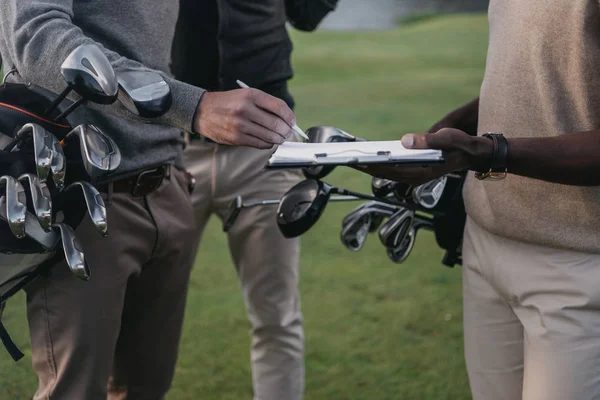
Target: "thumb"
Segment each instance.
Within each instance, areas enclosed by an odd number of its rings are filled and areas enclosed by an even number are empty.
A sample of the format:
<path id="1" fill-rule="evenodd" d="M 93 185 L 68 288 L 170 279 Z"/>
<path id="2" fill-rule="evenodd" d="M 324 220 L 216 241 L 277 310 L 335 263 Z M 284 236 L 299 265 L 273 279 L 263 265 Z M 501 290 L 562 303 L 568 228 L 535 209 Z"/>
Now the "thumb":
<path id="1" fill-rule="evenodd" d="M 427 141 L 427 134 L 405 134 L 401 139 L 403 146 L 408 149 L 429 149 Z"/>

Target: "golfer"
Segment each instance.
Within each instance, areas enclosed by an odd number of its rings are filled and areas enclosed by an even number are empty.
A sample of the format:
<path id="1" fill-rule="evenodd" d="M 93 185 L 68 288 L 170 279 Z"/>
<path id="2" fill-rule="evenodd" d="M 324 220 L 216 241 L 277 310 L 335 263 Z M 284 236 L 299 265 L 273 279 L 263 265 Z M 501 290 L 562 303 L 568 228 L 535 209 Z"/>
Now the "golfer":
<path id="1" fill-rule="evenodd" d="M 431 169 L 392 168 L 367 168 L 372 175 L 413 183 L 423 182 L 456 170 L 471 169 L 463 191 L 468 215 L 463 248 L 464 338 L 466 362 L 474 400 L 588 400 L 600 398 L 600 70 L 600 6 L 593 0 L 547 0 L 543 1 L 491 0 L 489 8 L 490 33 L 486 72 L 479 99 L 449 114 L 438 126 L 441 130 L 431 134 L 410 134 L 401 138 L 406 147 L 417 149 L 439 149 L 445 152 L 447 164 Z M 478 117 L 479 137 L 472 137 L 457 129 Z"/>
<path id="2" fill-rule="evenodd" d="M 237 79 L 283 100 L 291 109 L 295 106 L 286 82 L 293 76 L 290 59 L 292 48 L 286 25 L 289 20 L 295 28 L 307 31 L 314 30 L 324 17 L 335 8 L 337 0 L 248 0 L 243 7 L 221 0 L 200 1 L 194 0 L 180 0 L 180 13 L 173 45 L 173 71 L 175 78 L 210 91 L 204 95 L 206 107 L 201 109 L 207 131 L 221 132 L 223 120 L 218 100 L 230 96 L 229 90 L 238 89 Z M 265 206 L 243 210 L 228 233 L 229 248 L 239 280 L 252 330 L 251 357 L 254 394 L 256 400 L 300 400 L 304 391 L 304 338 L 299 289 L 300 238 L 285 239 L 276 225 L 276 207 Z M 265 197 L 280 198 L 293 186 L 304 178 L 299 170 L 264 170 L 272 151 L 247 147 L 235 147 L 217 144 L 202 136 L 192 136 L 184 153 L 186 166 L 197 182 L 192 197 L 198 242 L 212 214 L 224 219 L 229 212 L 229 205 L 238 195 L 249 201 Z"/>
<path id="3" fill-rule="evenodd" d="M 189 277 L 197 242 L 193 223 L 193 211 L 189 193 L 190 181 L 182 170 L 183 131 L 202 134 L 217 142 L 268 149 L 291 136 L 294 114 L 284 101 L 256 90 L 235 90 L 220 97 L 204 98 L 205 90 L 173 79 L 168 73 L 170 52 L 178 11 L 178 1 L 148 0 L 3 0 L 0 14 L 0 55 L 7 70 L 16 68 L 15 79 L 59 93 L 67 86 L 60 72 L 60 65 L 74 49 L 85 43 L 95 43 L 103 50 L 114 68 L 155 69 L 162 73 L 173 94 L 173 105 L 169 112 L 159 119 L 143 121 L 129 113 L 118 103 L 112 106 L 93 105 L 79 110 L 82 123 L 94 124 L 116 141 L 122 153 L 123 161 L 112 182 L 99 188 L 107 203 L 109 237 L 101 240 L 88 219 L 76 230 L 92 272 L 91 281 L 83 282 L 72 276 L 64 261 L 54 267 L 50 276 L 35 283 L 27 292 L 27 312 L 31 334 L 33 366 L 37 374 L 39 387 L 33 399 L 97 400 L 114 399 L 163 399 L 169 388 L 174 374 Z M 219 129 L 212 128 L 205 118 L 206 106 L 220 110 Z"/>

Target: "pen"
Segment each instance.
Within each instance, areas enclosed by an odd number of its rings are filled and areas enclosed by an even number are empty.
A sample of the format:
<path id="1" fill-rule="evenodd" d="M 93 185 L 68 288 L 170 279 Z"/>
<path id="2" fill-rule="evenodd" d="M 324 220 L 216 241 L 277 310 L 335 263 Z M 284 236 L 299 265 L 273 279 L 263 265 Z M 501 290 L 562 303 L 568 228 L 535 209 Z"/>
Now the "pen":
<path id="1" fill-rule="evenodd" d="M 295 132 L 301 136 L 306 139 L 310 139 L 309 138 L 304 132 L 301 128 L 299 128 L 297 124 L 293 124 L 292 128 Z M 241 81 L 240 80 L 236 80 L 237 84 L 242 88 L 249 89 L 250 87 Z"/>

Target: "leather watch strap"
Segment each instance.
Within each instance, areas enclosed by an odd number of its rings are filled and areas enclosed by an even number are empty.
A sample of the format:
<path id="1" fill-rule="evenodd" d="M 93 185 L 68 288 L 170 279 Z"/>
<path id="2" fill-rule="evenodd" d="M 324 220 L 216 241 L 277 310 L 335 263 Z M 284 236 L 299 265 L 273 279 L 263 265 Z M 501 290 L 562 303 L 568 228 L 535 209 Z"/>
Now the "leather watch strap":
<path id="1" fill-rule="evenodd" d="M 507 174 L 508 144 L 507 140 L 502 133 L 496 133 L 488 132 L 481 136 L 488 138 L 493 141 L 493 151 L 490 169 L 488 172 L 479 172 L 475 174 L 475 177 L 480 180 L 490 179 L 493 180 L 501 180 L 505 178 Z"/>

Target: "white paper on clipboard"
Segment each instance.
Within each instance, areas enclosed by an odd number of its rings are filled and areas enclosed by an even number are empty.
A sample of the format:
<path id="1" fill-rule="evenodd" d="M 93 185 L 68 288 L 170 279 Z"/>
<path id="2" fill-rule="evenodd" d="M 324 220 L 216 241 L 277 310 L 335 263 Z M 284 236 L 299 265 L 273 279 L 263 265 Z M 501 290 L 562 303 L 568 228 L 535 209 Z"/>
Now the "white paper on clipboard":
<path id="1" fill-rule="evenodd" d="M 273 168 L 291 166 L 296 167 L 326 165 L 378 164 L 435 164 L 444 162 L 442 152 L 438 150 L 419 150 L 407 149 L 399 141 L 373 141 L 351 142 L 315 143 L 286 142 L 279 146 L 268 161 L 267 167 Z"/>

